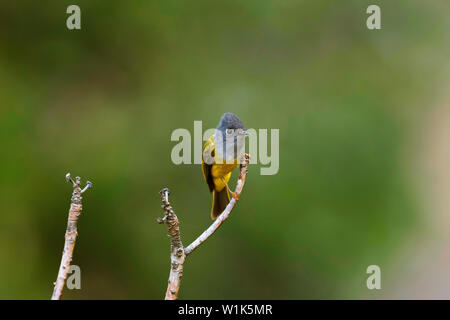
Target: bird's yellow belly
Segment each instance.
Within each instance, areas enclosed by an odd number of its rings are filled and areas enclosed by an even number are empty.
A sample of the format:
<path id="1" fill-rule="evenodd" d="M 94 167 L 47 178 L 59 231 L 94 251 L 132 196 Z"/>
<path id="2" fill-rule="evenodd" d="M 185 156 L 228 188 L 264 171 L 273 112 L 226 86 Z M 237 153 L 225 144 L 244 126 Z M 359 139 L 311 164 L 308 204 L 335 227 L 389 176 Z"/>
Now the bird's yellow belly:
<path id="1" fill-rule="evenodd" d="M 224 179 L 227 184 L 230 178 L 231 174 L 231 172 L 237 167 L 237 163 L 235 164 L 227 164 L 223 163 L 225 164 L 213 164 L 211 170 L 211 174 L 213 179 L 215 190 L 219 192 L 225 188 L 225 184 L 222 180 L 222 178 Z"/>

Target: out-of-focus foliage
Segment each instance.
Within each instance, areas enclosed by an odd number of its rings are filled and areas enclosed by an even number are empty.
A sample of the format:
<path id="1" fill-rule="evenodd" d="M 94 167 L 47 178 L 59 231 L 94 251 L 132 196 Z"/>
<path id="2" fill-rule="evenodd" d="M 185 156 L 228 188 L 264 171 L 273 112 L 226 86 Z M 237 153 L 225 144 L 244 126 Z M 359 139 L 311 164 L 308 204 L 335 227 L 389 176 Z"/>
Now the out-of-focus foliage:
<path id="1" fill-rule="evenodd" d="M 193 120 L 203 120 L 204 129 L 215 127 L 223 112 L 236 112 L 248 128 L 280 128 L 280 171 L 275 176 L 260 176 L 259 165 L 251 166 L 244 193 L 230 220 L 186 262 L 180 297 L 188 299 L 240 298 L 356 298 L 365 286 L 367 265 L 387 263 L 413 229 L 420 224 L 420 213 L 405 170 L 405 145 L 412 130 L 407 115 L 425 111 L 449 58 L 450 7 L 446 1 L 293 1 L 172 1 L 78 1 L 82 14 L 82 30 L 70 31 L 65 27 L 66 9 L 74 1 L 3 1 L 0 5 L 0 137 L 1 148 L 0 185 L 0 298 L 49 299 L 59 264 L 71 188 L 63 179 L 67 171 L 93 181 L 94 188 L 85 194 L 74 261 L 82 270 L 82 290 L 65 290 L 63 298 L 161 299 L 164 295 L 169 269 L 169 244 L 165 228 L 154 221 L 161 213 L 158 191 L 166 185 L 172 190 L 171 201 L 181 221 L 182 238 L 186 245 L 209 225 L 211 198 L 198 165 L 174 165 L 170 159 L 172 131 L 177 128 L 193 129 Z M 365 25 L 367 5 L 374 3 L 382 7 L 382 30 L 370 32 Z"/>

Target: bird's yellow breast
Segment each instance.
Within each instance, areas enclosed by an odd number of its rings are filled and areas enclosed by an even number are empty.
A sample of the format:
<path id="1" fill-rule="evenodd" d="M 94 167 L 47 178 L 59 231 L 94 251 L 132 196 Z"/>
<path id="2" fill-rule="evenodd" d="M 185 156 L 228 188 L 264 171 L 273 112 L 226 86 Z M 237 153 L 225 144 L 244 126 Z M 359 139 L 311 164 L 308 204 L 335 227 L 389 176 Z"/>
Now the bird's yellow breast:
<path id="1" fill-rule="evenodd" d="M 214 139 L 214 136 L 211 136 L 209 140 L 205 144 L 203 152 L 207 154 L 213 156 L 213 162 L 210 168 L 212 170 L 204 172 L 206 180 L 208 173 L 212 179 L 214 185 L 214 189 L 219 192 L 226 187 L 225 183 L 228 183 L 232 171 L 238 166 L 238 162 L 237 158 L 234 163 L 226 163 L 226 161 L 222 159 L 216 151 L 216 147 Z"/>
<path id="2" fill-rule="evenodd" d="M 223 180 L 224 180 L 227 184 L 230 178 L 231 174 L 231 173 L 237 166 L 237 164 L 213 164 L 211 170 L 211 174 L 213 179 L 214 185 L 216 191 L 221 191 L 224 187 L 225 189 L 225 184 Z"/>

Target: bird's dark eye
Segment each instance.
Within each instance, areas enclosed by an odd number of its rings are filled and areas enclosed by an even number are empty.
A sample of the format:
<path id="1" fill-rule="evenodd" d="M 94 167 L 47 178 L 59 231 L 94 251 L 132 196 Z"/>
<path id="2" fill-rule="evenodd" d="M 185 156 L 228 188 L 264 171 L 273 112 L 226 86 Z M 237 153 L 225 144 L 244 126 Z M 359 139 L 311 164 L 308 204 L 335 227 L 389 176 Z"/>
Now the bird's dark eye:
<path id="1" fill-rule="evenodd" d="M 226 134 L 228 135 L 232 135 L 234 130 L 232 129 L 226 129 Z"/>

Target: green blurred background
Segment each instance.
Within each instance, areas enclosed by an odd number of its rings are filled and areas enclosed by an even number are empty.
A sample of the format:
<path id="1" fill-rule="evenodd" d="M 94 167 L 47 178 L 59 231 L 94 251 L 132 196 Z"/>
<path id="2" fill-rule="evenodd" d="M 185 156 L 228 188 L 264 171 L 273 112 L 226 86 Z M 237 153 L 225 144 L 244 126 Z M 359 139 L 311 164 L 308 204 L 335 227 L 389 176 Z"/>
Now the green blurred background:
<path id="1" fill-rule="evenodd" d="M 165 293 L 170 263 L 167 230 L 155 221 L 162 214 L 158 192 L 166 186 L 172 190 L 171 202 L 180 219 L 184 245 L 190 244 L 210 223 L 211 198 L 198 165 L 174 165 L 169 157 L 175 144 L 169 138 L 175 128 L 193 129 L 193 120 L 203 120 L 203 129 L 215 127 L 224 112 L 235 112 L 248 128 L 280 128 L 280 171 L 274 176 L 260 176 L 260 165 L 251 165 L 242 199 L 224 226 L 186 261 L 180 294 L 181 299 L 261 299 L 433 297 L 450 297 L 450 290 L 441 285 L 450 279 L 450 257 L 438 249 L 450 244 L 440 212 L 448 212 L 447 185 L 434 183 L 446 175 L 448 162 L 433 162 L 449 144 L 442 133 L 450 126 L 448 109 L 450 38 L 450 3 L 445 0 L 351 1 L 250 0 L 206 1 L 2 1 L 0 8 L 0 299 L 49 299 L 60 261 L 72 187 L 63 179 L 67 171 L 93 181 L 94 188 L 85 194 L 73 264 L 81 266 L 82 290 L 64 290 L 64 299 L 162 299 Z M 382 30 L 373 31 L 366 29 L 366 9 L 370 3 L 381 6 Z M 382 291 L 366 289 L 366 268 L 374 263 L 382 269 Z M 66 7 L 71 4 L 80 5 L 82 30 L 66 29 Z M 445 270 L 434 286 L 431 278 L 436 265 Z M 412 283 L 420 277 L 427 288 Z"/>

